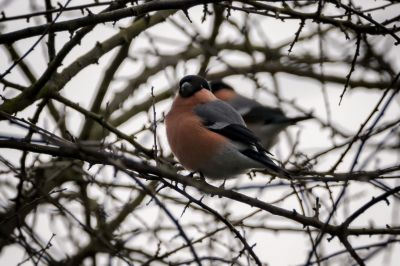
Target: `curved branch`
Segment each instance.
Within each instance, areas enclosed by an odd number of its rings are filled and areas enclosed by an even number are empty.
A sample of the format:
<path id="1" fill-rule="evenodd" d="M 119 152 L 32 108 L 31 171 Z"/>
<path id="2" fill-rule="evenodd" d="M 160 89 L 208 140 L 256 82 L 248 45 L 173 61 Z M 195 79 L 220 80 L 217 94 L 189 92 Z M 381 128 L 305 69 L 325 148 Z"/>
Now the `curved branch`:
<path id="1" fill-rule="evenodd" d="M 183 1 L 179 0 L 169 0 L 167 1 L 151 1 L 137 6 L 120 9 L 95 15 L 92 14 L 85 17 L 56 23 L 55 22 L 47 32 L 52 32 L 67 31 L 72 32 L 80 28 L 106 22 L 113 22 L 124 18 L 143 15 L 154 11 L 187 9 L 193 6 L 208 3 L 214 1 L 208 0 L 187 0 Z M 0 44 L 11 43 L 22 39 L 44 34 L 49 26 L 49 24 L 45 24 L 39 26 L 31 27 L 16 31 L 0 35 Z"/>

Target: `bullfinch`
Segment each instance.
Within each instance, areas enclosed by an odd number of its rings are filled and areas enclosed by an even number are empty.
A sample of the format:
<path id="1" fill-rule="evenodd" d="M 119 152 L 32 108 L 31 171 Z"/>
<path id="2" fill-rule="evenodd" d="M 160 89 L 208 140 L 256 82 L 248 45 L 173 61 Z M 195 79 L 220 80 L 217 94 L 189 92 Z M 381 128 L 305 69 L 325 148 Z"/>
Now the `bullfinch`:
<path id="1" fill-rule="evenodd" d="M 274 108 L 262 105 L 262 104 L 254 100 L 238 94 L 231 86 L 220 80 L 210 81 L 212 93 L 219 99 L 225 101 L 241 114 L 248 128 L 253 131 L 256 136 L 260 139 L 264 148 L 269 149 L 277 142 L 279 133 L 281 132 L 289 126 L 297 123 L 297 122 L 312 118 L 311 116 L 304 116 L 289 118 L 286 116 L 280 108 Z"/>
<path id="2" fill-rule="evenodd" d="M 165 121 L 167 137 L 172 152 L 183 166 L 190 171 L 200 172 L 203 176 L 213 179 L 226 179 L 231 178 L 254 169 L 266 169 L 269 173 L 286 178 L 290 177 L 287 171 L 275 164 L 268 155 L 267 151 L 263 148 L 258 138 L 246 126 L 240 114 L 229 104 L 216 98 L 212 92 L 209 84 L 204 78 L 194 75 L 188 75 L 181 79 L 179 85 L 179 91 L 173 102 L 171 109 L 165 117 Z"/>

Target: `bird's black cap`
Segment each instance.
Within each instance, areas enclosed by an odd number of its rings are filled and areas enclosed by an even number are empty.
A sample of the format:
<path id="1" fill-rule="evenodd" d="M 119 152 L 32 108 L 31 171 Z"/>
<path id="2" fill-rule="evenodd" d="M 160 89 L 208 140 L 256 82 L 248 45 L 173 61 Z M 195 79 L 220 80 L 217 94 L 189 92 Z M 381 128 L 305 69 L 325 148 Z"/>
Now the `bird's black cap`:
<path id="1" fill-rule="evenodd" d="M 199 76 L 195 75 L 187 75 L 180 80 L 179 87 L 179 95 L 184 98 L 186 98 L 190 97 L 198 91 L 202 89 L 206 89 L 211 91 L 211 88 L 207 80 Z"/>
<path id="2" fill-rule="evenodd" d="M 235 89 L 229 85 L 221 80 L 212 80 L 214 81 L 210 81 L 211 91 L 214 93 L 222 89 L 228 89 L 233 91 Z"/>

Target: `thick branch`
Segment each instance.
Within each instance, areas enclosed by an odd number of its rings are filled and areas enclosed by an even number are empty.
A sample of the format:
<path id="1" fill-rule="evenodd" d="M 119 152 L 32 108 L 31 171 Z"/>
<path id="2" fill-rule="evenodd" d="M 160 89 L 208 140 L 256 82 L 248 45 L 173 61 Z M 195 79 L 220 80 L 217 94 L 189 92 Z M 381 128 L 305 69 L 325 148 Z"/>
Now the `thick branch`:
<path id="1" fill-rule="evenodd" d="M 183 1 L 179 0 L 170 0 L 166 1 L 151 1 L 137 6 L 120 9 L 95 15 L 92 14 L 85 17 L 56 23 L 54 23 L 48 31 L 51 32 L 67 31 L 72 32 L 82 27 L 107 22 L 113 22 L 124 18 L 143 15 L 154 11 L 187 9 L 193 6 L 211 2 L 211 0 L 187 0 Z M 0 35 L 0 44 L 8 43 L 12 43 L 21 39 L 44 34 L 49 25 L 48 24 L 32 27 Z"/>

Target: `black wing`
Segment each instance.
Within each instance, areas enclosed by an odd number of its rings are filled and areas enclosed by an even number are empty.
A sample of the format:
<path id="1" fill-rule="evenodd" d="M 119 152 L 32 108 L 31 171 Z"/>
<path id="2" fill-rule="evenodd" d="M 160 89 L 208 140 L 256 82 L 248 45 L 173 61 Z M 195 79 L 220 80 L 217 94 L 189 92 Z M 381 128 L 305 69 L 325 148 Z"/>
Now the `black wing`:
<path id="1" fill-rule="evenodd" d="M 199 106 L 194 109 L 194 111 L 202 120 L 204 126 L 211 131 L 226 137 L 233 141 L 244 144 L 244 147 L 240 151 L 241 153 L 250 158 L 261 163 L 268 169 L 278 175 L 290 176 L 285 170 L 276 165 L 266 153 L 270 154 L 266 149 L 261 146 L 259 138 L 255 136 L 253 132 L 247 128 L 240 115 L 233 107 L 226 103 L 221 101 L 213 101 Z"/>
<path id="2" fill-rule="evenodd" d="M 204 126 L 209 129 L 209 130 L 224 136 L 234 141 L 239 142 L 246 145 L 250 147 L 255 146 L 259 151 L 268 152 L 260 145 L 260 139 L 254 135 L 254 133 L 246 127 L 244 121 L 240 115 L 233 107 L 226 103 L 222 101 L 217 100 L 199 106 L 194 109 L 195 113 L 201 118 Z"/>
<path id="3" fill-rule="evenodd" d="M 261 106 L 255 106 L 250 109 L 244 114 L 243 115 L 244 120 L 248 123 L 259 123 L 268 124 L 279 123 L 288 119 L 284 114 L 281 109 L 277 108 L 272 108 Z"/>

